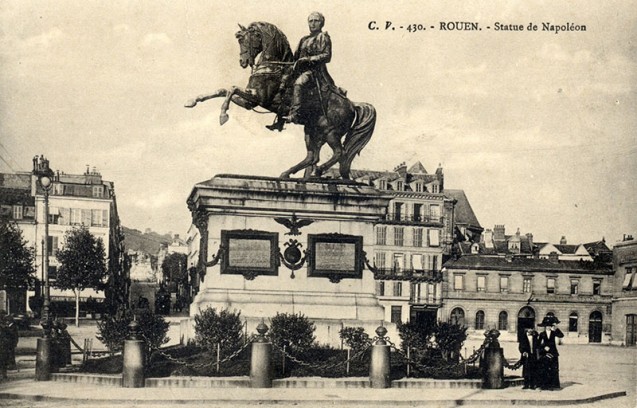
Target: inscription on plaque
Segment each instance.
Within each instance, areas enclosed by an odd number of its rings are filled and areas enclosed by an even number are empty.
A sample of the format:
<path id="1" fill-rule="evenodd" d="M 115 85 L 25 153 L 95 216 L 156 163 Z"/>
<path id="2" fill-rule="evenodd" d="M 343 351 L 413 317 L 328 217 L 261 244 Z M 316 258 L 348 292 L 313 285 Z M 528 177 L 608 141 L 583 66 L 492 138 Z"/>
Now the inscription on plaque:
<path id="1" fill-rule="evenodd" d="M 308 268 L 308 276 L 313 277 L 326 277 L 336 281 L 345 278 L 351 278 L 358 279 L 362 278 L 362 255 L 363 241 L 361 236 L 357 236 L 340 234 L 311 234 L 307 236 L 310 256 Z"/>
<path id="2" fill-rule="evenodd" d="M 250 267 L 265 268 L 270 267 L 271 249 L 270 250 L 271 245 L 270 241 L 261 240 L 239 239 L 229 239 L 229 257 L 228 262 L 230 267 Z"/>
<path id="3" fill-rule="evenodd" d="M 276 251 L 278 240 L 278 234 L 264 231 L 246 230 L 222 230 L 221 236 L 222 244 L 225 249 L 226 255 L 222 260 L 221 273 L 232 274 L 243 274 L 247 272 L 253 275 L 277 275 Z"/>
<path id="4" fill-rule="evenodd" d="M 350 271 L 354 273 L 356 269 L 356 245 L 352 243 L 324 242 L 317 242 L 315 247 L 316 255 L 316 261 L 315 265 L 316 269 L 328 271 Z"/>

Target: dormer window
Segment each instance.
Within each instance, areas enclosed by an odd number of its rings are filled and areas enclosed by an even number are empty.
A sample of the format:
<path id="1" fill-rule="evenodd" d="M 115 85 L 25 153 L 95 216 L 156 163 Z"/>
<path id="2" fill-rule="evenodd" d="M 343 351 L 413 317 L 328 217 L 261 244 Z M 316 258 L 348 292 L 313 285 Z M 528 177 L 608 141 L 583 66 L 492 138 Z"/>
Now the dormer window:
<path id="1" fill-rule="evenodd" d="M 437 184 L 433 184 L 432 187 L 432 192 L 435 193 L 439 193 L 439 186 Z"/>
<path id="2" fill-rule="evenodd" d="M 401 181 L 397 181 L 396 184 L 396 190 L 398 191 L 402 191 L 404 190 L 403 186 L 403 182 Z"/>
<path id="3" fill-rule="evenodd" d="M 386 190 L 387 188 L 387 184 L 386 180 L 382 179 L 378 181 L 378 188 L 382 190 Z"/>
<path id="4" fill-rule="evenodd" d="M 423 186 L 421 182 L 417 182 L 414 187 L 416 192 L 422 192 L 423 190 Z"/>
<path id="5" fill-rule="evenodd" d="M 471 245 L 471 253 L 474 254 L 478 254 L 479 252 L 479 244 L 475 243 Z"/>

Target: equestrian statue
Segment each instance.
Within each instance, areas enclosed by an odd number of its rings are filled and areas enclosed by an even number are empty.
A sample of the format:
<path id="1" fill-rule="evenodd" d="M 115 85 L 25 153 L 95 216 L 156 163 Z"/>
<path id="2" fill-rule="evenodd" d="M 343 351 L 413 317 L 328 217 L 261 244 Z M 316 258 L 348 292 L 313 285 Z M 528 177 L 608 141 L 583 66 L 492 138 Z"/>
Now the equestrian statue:
<path id="1" fill-rule="evenodd" d="M 371 104 L 353 102 L 348 99 L 344 90 L 336 86 L 326 67 L 331 58 L 331 40 L 327 32 L 322 31 L 326 19 L 319 13 L 311 13 L 308 19 L 310 34 L 300 40 L 297 51 L 293 54 L 286 36 L 274 25 L 266 22 L 253 22 L 247 28 L 241 25 L 236 35 L 240 48 L 240 64 L 243 69 L 250 67 L 252 71 L 246 88 L 234 87 L 227 89 L 220 89 L 213 93 L 199 96 L 185 104 L 189 109 L 210 98 L 225 97 L 221 107 L 220 124 L 225 124 L 229 118 L 227 113 L 231 101 L 247 110 L 259 106 L 277 115 L 273 124 L 265 127 L 271 130 L 283 130 L 285 123 L 303 124 L 307 154 L 303 160 L 281 174 L 280 178 L 287 178 L 301 170 L 305 170 L 303 178 L 319 177 L 338 162 L 341 179 L 349 179 L 351 163 L 369 141 L 373 133 L 376 120 L 376 110 Z M 318 165 L 320 150 L 326 142 L 334 153 L 325 163 Z"/>

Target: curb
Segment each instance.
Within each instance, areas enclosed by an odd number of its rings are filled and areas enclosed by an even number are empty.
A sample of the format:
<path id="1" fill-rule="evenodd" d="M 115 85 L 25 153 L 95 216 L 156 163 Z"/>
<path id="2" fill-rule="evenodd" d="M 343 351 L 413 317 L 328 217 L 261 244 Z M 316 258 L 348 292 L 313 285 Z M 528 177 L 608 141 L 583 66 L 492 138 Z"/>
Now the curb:
<path id="1" fill-rule="evenodd" d="M 342 403 L 362 405 L 385 405 L 390 401 L 392 405 L 405 406 L 421 405 L 424 401 L 433 404 L 452 404 L 456 406 L 469 405 L 482 405 L 486 406 L 501 405 L 525 405 L 529 406 L 538 405 L 546 405 L 555 406 L 591 403 L 614 398 L 622 397 L 627 395 L 625 391 L 603 394 L 587 398 L 562 400 L 535 400 L 513 399 L 509 400 L 503 399 L 452 399 L 407 401 L 369 400 L 358 399 L 348 400 L 340 398 L 336 399 L 234 399 L 182 399 L 168 400 L 173 404 L 208 404 L 212 402 L 219 404 L 244 404 L 249 405 L 253 404 L 268 405 L 280 404 L 335 403 L 342 404 Z M 0 392 L 0 400 L 8 400 L 17 399 L 29 401 L 44 401 L 55 402 L 80 400 L 82 398 L 55 397 L 39 395 L 26 395 Z M 133 402 L 138 405 L 156 404 L 161 401 L 167 402 L 167 400 L 110 399 L 84 399 L 85 402 L 90 401 L 94 403 L 125 404 Z"/>

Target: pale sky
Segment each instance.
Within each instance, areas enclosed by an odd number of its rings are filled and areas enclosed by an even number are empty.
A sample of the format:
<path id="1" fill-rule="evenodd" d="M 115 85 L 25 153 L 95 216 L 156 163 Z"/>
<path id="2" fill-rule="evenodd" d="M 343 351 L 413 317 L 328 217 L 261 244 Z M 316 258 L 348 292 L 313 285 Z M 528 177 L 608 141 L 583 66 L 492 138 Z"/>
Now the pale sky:
<path id="1" fill-rule="evenodd" d="M 29 171 L 33 155 L 45 154 L 55 170 L 81 174 L 89 164 L 115 185 L 121 221 L 127 227 L 185 234 L 191 219 L 185 201 L 194 184 L 222 173 L 276 176 L 305 157 L 302 127 L 290 125 L 282 134 L 264 129 L 274 117 L 231 106 L 229 123 L 219 127 L 218 117 L 221 100 L 210 100 L 190 110 L 182 106 L 191 97 L 223 87 L 247 85 L 249 73 L 238 65 L 237 24 L 268 20 L 285 32 L 294 49 L 307 30 L 306 16 L 314 10 L 323 12 L 333 44 L 333 58 L 328 68 L 338 85 L 348 89 L 351 100 L 372 103 L 378 111 L 376 132 L 352 167 L 389 171 L 401 162 L 421 161 L 430 173 L 443 164 L 446 188 L 464 189 L 483 228 L 505 223 L 507 233 L 532 232 L 536 241 L 558 242 L 563 234 L 571 244 L 606 239 L 611 246 L 626 233 L 637 235 L 637 153 L 637 3 L 633 1 L 484 1 L 373 2 L 283 1 L 19 1 L 0 3 L 0 172 Z M 439 31 L 440 21 L 478 21 L 483 31 Z M 542 32 L 542 23 L 586 25 L 586 32 Z M 494 23 L 538 25 L 538 32 L 495 32 Z M 411 33 L 397 27 L 422 22 L 428 30 Z M 368 22 L 376 21 L 382 29 L 370 32 Z M 397 29 L 383 30 L 388 19 Z"/>

